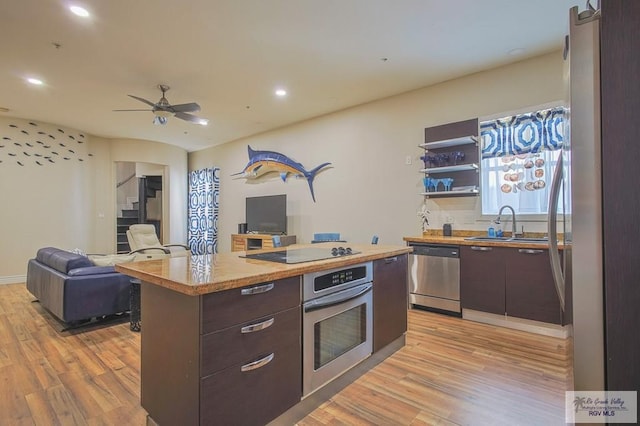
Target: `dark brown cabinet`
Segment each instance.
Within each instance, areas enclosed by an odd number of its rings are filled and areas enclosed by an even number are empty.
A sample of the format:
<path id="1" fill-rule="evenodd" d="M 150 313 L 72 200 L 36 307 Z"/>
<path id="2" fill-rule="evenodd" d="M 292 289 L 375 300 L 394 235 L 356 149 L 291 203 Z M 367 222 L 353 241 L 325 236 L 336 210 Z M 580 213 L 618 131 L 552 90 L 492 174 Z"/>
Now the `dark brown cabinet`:
<path id="1" fill-rule="evenodd" d="M 276 417 L 301 400 L 301 370 L 300 333 L 301 309 L 296 307 L 267 317 L 259 319 L 247 324 L 241 324 L 203 337 L 202 354 L 202 374 L 214 371 L 201 379 L 200 425 L 223 424 L 262 425 Z M 218 356 L 208 356 L 211 352 Z M 256 330 L 247 332 L 247 328 Z M 222 368 L 229 364 L 234 364 L 226 368 Z"/>
<path id="2" fill-rule="evenodd" d="M 505 314 L 505 265 L 504 258 L 510 249 L 504 248 L 477 246 L 460 246 L 460 291 L 461 307 L 489 313 Z"/>
<path id="3" fill-rule="evenodd" d="M 604 390 L 640 389 L 640 339 L 632 337 L 640 325 L 640 263 L 637 258 L 640 251 L 640 240 L 638 236 L 638 213 L 640 209 L 640 196 L 637 190 L 629 189 L 628 171 L 637 170 L 640 153 L 638 138 L 640 131 L 640 85 L 635 78 L 628 78 L 640 69 L 640 40 L 637 29 L 640 24 L 640 2 L 619 0 L 601 2 L 601 90 L 602 159 L 603 249 L 604 310 L 606 359 L 606 383 Z M 574 258 L 573 268 L 580 268 L 580 259 Z M 574 291 L 580 291 L 581 282 L 574 282 Z M 574 307 L 574 311 L 585 308 L 579 305 Z"/>
<path id="4" fill-rule="evenodd" d="M 548 250 L 542 249 L 472 246 L 462 246 L 461 251 L 461 307 L 469 309 L 550 323 L 563 324 L 563 315 L 551 273 Z"/>
<path id="5" fill-rule="evenodd" d="M 505 310 L 507 314 L 515 317 L 557 324 L 562 324 L 562 311 L 550 269 L 549 251 L 545 249 L 522 249 L 509 249 L 505 259 L 506 291 Z"/>
<path id="6" fill-rule="evenodd" d="M 404 254 L 374 261 L 373 266 L 373 334 L 373 352 L 380 350 L 404 334 L 407 330 L 408 288 L 408 256 Z"/>
<path id="7" fill-rule="evenodd" d="M 143 282 L 142 307 L 144 328 L 141 338 L 141 359 L 142 405 L 157 424 L 197 425 L 202 424 L 229 424 L 264 425 L 300 401 L 302 389 L 301 342 L 301 284 L 298 276 L 195 297 Z M 171 312 L 173 317 L 167 317 L 163 312 Z"/>

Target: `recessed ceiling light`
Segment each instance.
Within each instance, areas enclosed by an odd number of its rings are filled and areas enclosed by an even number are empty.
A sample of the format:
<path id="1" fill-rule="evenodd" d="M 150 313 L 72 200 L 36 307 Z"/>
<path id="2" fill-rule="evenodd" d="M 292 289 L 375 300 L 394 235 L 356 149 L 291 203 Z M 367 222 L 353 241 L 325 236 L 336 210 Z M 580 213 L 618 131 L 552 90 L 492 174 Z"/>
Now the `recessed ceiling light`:
<path id="1" fill-rule="evenodd" d="M 85 9 L 79 6 L 70 6 L 69 9 L 76 15 L 82 17 L 87 17 L 89 16 L 89 12 Z"/>
<path id="2" fill-rule="evenodd" d="M 42 85 L 43 83 L 43 81 L 39 79 L 35 78 L 27 78 L 27 80 L 30 84 L 37 85 Z"/>
<path id="3" fill-rule="evenodd" d="M 276 96 L 283 97 L 287 95 L 287 91 L 283 89 L 277 89 L 275 92 Z"/>

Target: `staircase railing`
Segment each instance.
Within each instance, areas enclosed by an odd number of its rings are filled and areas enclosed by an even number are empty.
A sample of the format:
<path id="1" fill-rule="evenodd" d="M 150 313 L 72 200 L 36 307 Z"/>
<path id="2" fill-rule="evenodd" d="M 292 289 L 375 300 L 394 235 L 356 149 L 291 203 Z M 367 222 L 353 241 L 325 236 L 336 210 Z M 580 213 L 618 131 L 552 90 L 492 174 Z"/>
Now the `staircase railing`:
<path id="1" fill-rule="evenodd" d="M 130 181 L 130 180 L 136 176 L 135 171 L 134 173 L 125 179 L 121 182 L 117 183 L 117 185 L 116 187 L 118 188 Z"/>

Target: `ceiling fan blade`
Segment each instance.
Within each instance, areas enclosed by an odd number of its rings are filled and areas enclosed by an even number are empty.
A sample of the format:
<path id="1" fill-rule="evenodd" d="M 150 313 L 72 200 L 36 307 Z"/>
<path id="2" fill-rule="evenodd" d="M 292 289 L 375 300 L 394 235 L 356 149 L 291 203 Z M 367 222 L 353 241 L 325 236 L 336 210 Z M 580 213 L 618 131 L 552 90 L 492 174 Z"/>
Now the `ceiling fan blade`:
<path id="1" fill-rule="evenodd" d="M 140 101 L 147 104 L 148 105 L 155 108 L 156 104 L 149 101 L 143 98 L 132 95 L 128 95 L 128 96 Z"/>
<path id="2" fill-rule="evenodd" d="M 182 112 L 175 112 L 175 117 L 183 120 L 202 125 L 204 125 L 208 124 L 208 119 L 201 118 L 194 115 Z"/>
<path id="3" fill-rule="evenodd" d="M 118 110 L 113 110 L 111 111 L 118 112 L 123 112 L 140 111 L 144 111 L 148 112 L 153 110 L 147 109 L 116 109 Z"/>
<path id="4" fill-rule="evenodd" d="M 171 105 L 171 109 L 175 112 L 186 112 L 184 113 L 196 112 L 200 111 L 200 107 L 197 103 L 193 102 L 191 103 L 179 104 L 175 105 Z"/>

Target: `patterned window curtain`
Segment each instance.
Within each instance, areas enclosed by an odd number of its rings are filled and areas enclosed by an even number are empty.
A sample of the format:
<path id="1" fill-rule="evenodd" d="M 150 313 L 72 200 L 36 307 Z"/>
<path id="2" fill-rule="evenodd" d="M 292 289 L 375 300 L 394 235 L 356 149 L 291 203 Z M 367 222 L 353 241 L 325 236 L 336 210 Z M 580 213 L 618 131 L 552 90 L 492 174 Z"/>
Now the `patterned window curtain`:
<path id="1" fill-rule="evenodd" d="M 565 110 L 562 106 L 554 108 L 483 122 L 479 125 L 482 143 L 482 159 L 540 152 L 544 150 L 557 150 L 562 147 L 563 137 L 563 123 Z"/>
<path id="2" fill-rule="evenodd" d="M 189 173 L 188 216 L 189 223 L 188 236 L 188 244 L 193 255 L 200 255 L 217 253 L 217 228 L 219 205 L 219 168 L 207 168 L 198 170 Z"/>

